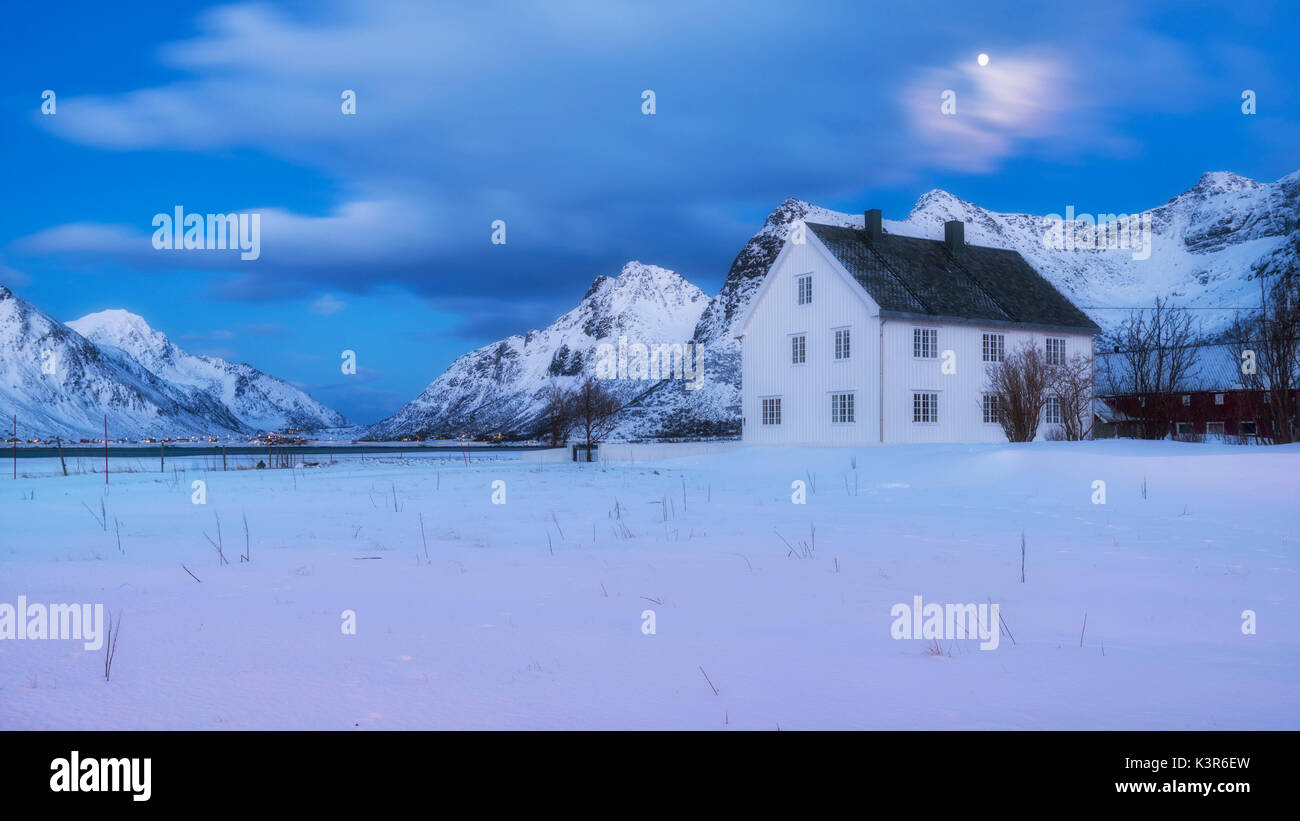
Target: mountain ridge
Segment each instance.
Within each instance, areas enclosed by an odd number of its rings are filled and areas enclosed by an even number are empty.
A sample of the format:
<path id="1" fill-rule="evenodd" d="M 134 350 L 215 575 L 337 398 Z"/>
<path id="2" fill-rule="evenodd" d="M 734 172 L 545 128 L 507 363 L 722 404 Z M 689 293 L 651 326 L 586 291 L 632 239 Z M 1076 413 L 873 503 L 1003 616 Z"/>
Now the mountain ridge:
<path id="1" fill-rule="evenodd" d="M 1300 170 L 1266 184 L 1228 171 L 1205 172 L 1195 185 L 1160 205 L 1128 216 L 1132 224 L 1150 226 L 1150 259 L 1137 259 L 1133 249 L 1078 247 L 1067 250 L 1050 247 L 1045 237 L 1053 222 L 1046 216 L 990 211 L 939 188 L 921 194 L 904 220 L 883 220 L 885 231 L 932 239 L 943 238 L 943 223 L 951 218 L 965 221 L 967 242 L 1015 250 L 1104 329 L 1112 329 L 1134 309 L 1148 306 L 1155 296 L 1170 297 L 1196 311 L 1207 339 L 1222 331 L 1259 299 L 1256 278 L 1297 261 L 1300 250 Z M 688 391 L 677 379 L 655 383 L 633 397 L 615 436 L 622 438 L 736 436 L 740 429 L 740 350 L 735 327 L 788 236 L 791 225 L 799 220 L 849 227 L 863 227 L 863 215 L 838 212 L 792 197 L 779 204 L 735 257 L 720 288 L 700 314 L 690 338 L 700 352 L 704 379 L 698 390 Z M 407 415 L 407 429 L 438 429 L 442 422 L 434 408 L 408 406 L 398 413 Z M 467 427 L 462 433 L 527 435 L 538 422 L 525 416 L 489 430 Z M 1082 238 L 1102 236 L 1094 222 L 1083 221 L 1081 213 L 1072 224 L 1061 223 Z M 488 404 L 495 391 L 489 378 L 472 388 Z M 376 434 L 391 430 L 381 423 L 370 429 Z"/>
<path id="2" fill-rule="evenodd" d="M 232 364 L 213 357 L 198 357 L 184 351 L 138 316 L 121 310 L 105 311 L 65 324 L 0 284 L 0 414 L 17 418 L 18 438 L 102 438 L 107 414 L 111 439 L 205 436 L 245 436 L 265 429 L 338 427 L 347 420 L 297 389 L 246 364 Z"/>

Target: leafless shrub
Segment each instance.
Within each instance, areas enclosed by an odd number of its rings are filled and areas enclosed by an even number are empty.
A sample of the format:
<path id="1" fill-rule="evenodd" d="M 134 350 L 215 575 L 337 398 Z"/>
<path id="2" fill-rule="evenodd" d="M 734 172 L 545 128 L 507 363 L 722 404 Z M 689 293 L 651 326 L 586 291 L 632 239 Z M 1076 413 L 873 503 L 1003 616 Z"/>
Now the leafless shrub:
<path id="1" fill-rule="evenodd" d="M 419 512 L 419 517 L 420 529 L 422 542 L 426 564 L 429 560 L 427 541 L 423 521 L 422 512 Z"/>
<path id="2" fill-rule="evenodd" d="M 215 542 L 204 530 L 203 534 L 205 537 L 218 553 L 220 564 L 227 565 L 228 561 L 224 555 L 223 543 L 220 523 L 219 514 L 214 513 L 216 520 L 216 527 L 218 534 L 218 538 Z"/>
<path id="3" fill-rule="evenodd" d="M 88 511 L 103 530 L 107 531 L 106 522 L 107 520 L 105 506 L 101 497 L 101 509 L 99 514 L 96 514 L 86 503 L 82 502 L 83 505 Z"/>
<path id="4" fill-rule="evenodd" d="M 931 657 L 947 657 L 951 658 L 951 650 L 946 650 L 939 644 L 938 640 L 932 639 L 930 643 L 925 649 L 924 654 Z"/>
<path id="5" fill-rule="evenodd" d="M 583 436 L 584 447 L 587 452 L 587 460 L 591 461 L 592 449 L 610 435 L 615 428 L 622 409 L 622 403 L 608 391 L 599 381 L 589 376 L 576 391 L 574 401 L 575 426 Z"/>
<path id="6" fill-rule="evenodd" d="M 787 557 L 791 557 L 801 559 L 811 559 L 815 557 L 815 525 L 810 525 L 810 539 L 798 541 L 792 544 L 777 532 L 778 536 L 787 547 L 788 551 Z"/>
<path id="7" fill-rule="evenodd" d="M 1008 440 L 1012 442 L 1030 442 L 1035 438 L 1052 379 L 1052 372 L 1042 351 L 1034 344 L 1026 342 L 1006 356 L 1002 362 L 988 364 L 987 369 L 989 395 L 996 397 L 999 422 Z"/>
<path id="8" fill-rule="evenodd" d="M 1051 366 L 1049 392 L 1059 400 L 1062 416 L 1062 422 L 1059 428 L 1053 428 L 1051 433 L 1060 433 L 1059 439 L 1069 441 L 1078 441 L 1091 438 L 1094 415 L 1092 408 L 1094 377 L 1094 366 L 1092 358 L 1077 354 L 1064 362 Z"/>
<path id="9" fill-rule="evenodd" d="M 1257 414 L 1269 421 L 1274 443 L 1281 444 L 1300 441 L 1300 423 L 1293 394 L 1300 386 L 1300 273 L 1292 262 L 1275 277 L 1271 286 L 1265 284 L 1265 276 L 1260 275 L 1260 311 L 1248 319 L 1238 323 L 1230 332 L 1237 366 L 1243 362 L 1242 355 L 1248 351 L 1252 352 L 1255 366 L 1253 373 L 1245 373 L 1241 367 L 1235 367 L 1242 387 L 1259 397 Z"/>
<path id="10" fill-rule="evenodd" d="M 707 674 L 704 670 L 702 666 L 698 667 L 705 678 L 708 685 L 713 692 L 715 696 L 719 695 L 720 693 L 719 689 L 715 686 L 709 678 Z"/>
<path id="11" fill-rule="evenodd" d="M 105 665 L 104 670 L 106 681 L 111 681 L 111 670 L 117 651 L 117 644 L 120 634 L 121 615 L 120 611 L 115 621 L 111 611 L 108 610 L 105 639 Z"/>
<path id="12" fill-rule="evenodd" d="M 1168 301 L 1157 298 L 1151 311 L 1135 311 L 1106 341 L 1116 355 L 1106 357 L 1107 380 L 1115 391 L 1136 396 L 1139 401 L 1139 427 L 1142 438 L 1161 439 L 1170 433 L 1174 419 L 1176 398 L 1197 374 L 1194 341 L 1200 333 L 1190 312 L 1170 305 Z"/>
<path id="13" fill-rule="evenodd" d="M 576 402 L 576 395 L 574 391 L 565 388 L 556 383 L 552 383 L 543 390 L 542 398 L 544 403 L 541 417 L 543 426 L 543 432 L 552 447 L 563 447 L 577 423 Z"/>

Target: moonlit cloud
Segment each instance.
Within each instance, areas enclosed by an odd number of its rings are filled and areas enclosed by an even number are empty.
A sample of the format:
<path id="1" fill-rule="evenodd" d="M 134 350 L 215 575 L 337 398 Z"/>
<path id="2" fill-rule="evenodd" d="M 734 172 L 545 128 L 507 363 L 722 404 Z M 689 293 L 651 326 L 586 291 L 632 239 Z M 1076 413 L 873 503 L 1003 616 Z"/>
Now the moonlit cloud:
<path id="1" fill-rule="evenodd" d="M 1028 58 L 1011 56 L 982 67 L 966 59 L 945 68 L 927 70 L 909 84 L 900 97 L 910 128 L 937 164 L 958 170 L 983 174 L 995 170 L 1001 160 L 1023 149 L 1023 143 L 1067 137 L 1079 111 L 1083 97 L 1075 87 L 1077 81 L 1059 61 L 1048 57 Z M 940 109 L 943 92 L 954 91 L 955 113 L 947 114 Z"/>

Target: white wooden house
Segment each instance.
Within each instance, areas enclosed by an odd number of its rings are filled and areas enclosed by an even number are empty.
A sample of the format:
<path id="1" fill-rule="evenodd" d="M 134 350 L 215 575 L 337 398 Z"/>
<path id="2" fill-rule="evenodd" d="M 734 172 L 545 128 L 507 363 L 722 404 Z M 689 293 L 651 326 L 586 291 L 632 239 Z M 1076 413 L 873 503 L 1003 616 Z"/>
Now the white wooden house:
<path id="1" fill-rule="evenodd" d="M 760 286 L 739 328 L 742 356 L 743 440 L 754 444 L 832 444 L 1007 441 L 986 394 L 988 366 L 1026 341 L 1041 347 L 1048 359 L 1093 354 L 1093 335 L 1101 330 L 1014 251 L 965 244 L 963 222 L 947 222 L 943 241 L 885 233 L 879 210 L 865 212 L 865 229 L 805 223 L 803 232 L 794 230 Z M 1037 437 L 1050 437 L 1062 407 L 1050 399 Z"/>

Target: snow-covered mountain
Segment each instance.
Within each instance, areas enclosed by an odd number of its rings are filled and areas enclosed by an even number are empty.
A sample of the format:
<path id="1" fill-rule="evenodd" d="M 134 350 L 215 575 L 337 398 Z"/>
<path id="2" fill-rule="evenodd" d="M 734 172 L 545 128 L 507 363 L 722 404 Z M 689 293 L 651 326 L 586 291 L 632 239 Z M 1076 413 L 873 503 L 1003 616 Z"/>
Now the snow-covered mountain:
<path id="1" fill-rule="evenodd" d="M 1105 249 L 1094 244 L 1095 220 L 1054 221 L 1044 216 L 992 212 L 938 189 L 922 195 L 904 221 L 884 220 L 886 232 L 941 239 L 945 220 L 964 220 L 968 243 L 1014 249 L 1105 329 L 1113 328 L 1135 308 L 1148 307 L 1155 296 L 1172 297 L 1177 304 L 1193 308 L 1207 337 L 1223 330 L 1235 317 L 1259 303 L 1259 277 L 1300 261 L 1300 171 L 1266 185 L 1228 172 L 1205 173 L 1196 186 L 1155 208 L 1131 216 L 1126 225 L 1150 226 L 1149 256 L 1144 248 Z M 693 298 L 680 305 L 681 317 L 669 318 L 671 299 L 658 304 L 653 320 L 667 324 L 698 315 L 691 337 L 699 349 L 705 378 L 698 390 L 687 390 L 680 379 L 657 383 L 638 394 L 626 412 L 617 435 L 623 438 L 737 435 L 740 428 L 740 351 L 734 336 L 741 317 L 797 220 L 861 228 L 864 215 L 833 212 L 795 198 L 779 204 L 736 257 L 720 290 L 701 312 Z M 553 356 L 560 343 L 550 329 L 508 339 L 462 357 L 417 400 L 370 433 L 382 438 L 399 432 L 449 430 L 471 434 L 526 432 L 550 372 L 534 364 Z M 1050 241 L 1052 229 L 1069 233 L 1074 240 L 1067 249 Z M 518 364 L 527 346 L 531 367 Z M 686 284 L 674 275 L 671 281 L 679 293 Z M 566 360 L 570 371 L 579 360 Z"/>
<path id="2" fill-rule="evenodd" d="M 109 418 L 109 438 L 125 438 L 233 435 L 287 427 L 316 428 L 346 424 L 344 419 L 296 389 L 253 368 L 186 353 L 135 316 L 119 310 L 95 314 L 69 324 L 61 322 L 0 285 L 0 414 L 8 421 L 17 416 L 18 438 L 102 438 L 105 413 Z"/>
<path id="3" fill-rule="evenodd" d="M 546 387 L 553 383 L 568 387 L 595 368 L 602 343 L 617 346 L 621 336 L 630 344 L 687 344 L 709 299 L 706 294 L 671 270 L 629 261 L 616 277 L 599 276 L 577 306 L 544 329 L 515 335 L 461 356 L 413 401 L 368 431 L 368 437 L 380 439 L 467 434 L 529 435 L 536 432 Z M 605 385 L 624 401 L 631 401 L 657 383 L 646 380 L 616 378 Z"/>
<path id="4" fill-rule="evenodd" d="M 293 386 L 243 363 L 231 363 L 217 357 L 197 356 L 186 352 L 138 316 L 123 310 L 107 310 L 67 323 L 71 328 L 103 349 L 126 354 L 156 376 L 194 396 L 205 396 L 228 409 L 246 429 L 266 431 L 290 428 L 308 430 L 339 427 L 349 424 L 346 419 Z"/>
<path id="5" fill-rule="evenodd" d="M 8 420 L 17 415 L 18 437 L 94 438 L 102 435 L 104 413 L 110 415 L 110 438 L 170 435 L 177 433 L 215 435 L 238 429 L 240 422 L 225 408 L 207 397 L 190 395 L 158 377 L 133 360 L 109 353 L 0 285 L 0 413 Z"/>
<path id="6" fill-rule="evenodd" d="M 1180 306 L 1193 308 L 1208 335 L 1223 328 L 1240 312 L 1259 305 L 1258 273 L 1296 259 L 1293 246 L 1300 229 L 1300 170 L 1268 185 L 1228 172 L 1204 173 L 1197 185 L 1160 206 L 1133 216 L 1130 226 L 1151 224 L 1151 254 L 1124 249 L 1094 250 L 1092 236 L 1102 234 L 1089 223 L 1075 221 L 1074 233 L 1081 248 L 1061 250 L 1044 241 L 1052 226 L 1043 216 L 993 213 L 937 189 L 922 196 L 906 220 L 893 226 L 899 233 L 941 238 L 944 220 L 964 220 L 968 242 L 1014 249 L 1104 328 L 1115 327 L 1134 308 L 1148 307 L 1155 296 L 1167 296 Z"/>

